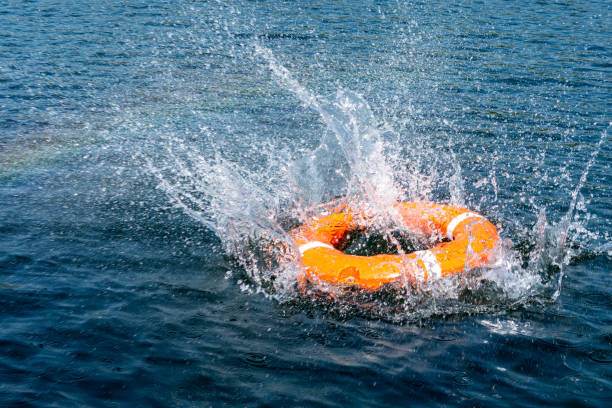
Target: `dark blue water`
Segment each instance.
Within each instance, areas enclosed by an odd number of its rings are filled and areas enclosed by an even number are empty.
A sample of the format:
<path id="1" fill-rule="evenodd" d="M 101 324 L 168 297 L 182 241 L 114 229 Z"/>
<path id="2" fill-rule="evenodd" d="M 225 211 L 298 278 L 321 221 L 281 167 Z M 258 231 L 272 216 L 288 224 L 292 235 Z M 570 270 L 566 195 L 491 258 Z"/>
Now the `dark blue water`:
<path id="1" fill-rule="evenodd" d="M 612 7 L 608 1 L 372 2 L 287 2 L 97 1 L 42 0 L 0 2 L 0 406 L 117 406 L 609 406 L 612 393 L 612 145 L 609 134 L 612 106 Z M 297 260 L 289 254 L 261 252 L 263 236 L 282 242 L 286 230 L 314 205 L 349 195 L 370 203 L 425 199 L 461 205 L 483 213 L 497 225 L 505 242 L 502 266 L 404 293 L 356 294 L 331 300 L 301 293 L 296 287 Z"/>

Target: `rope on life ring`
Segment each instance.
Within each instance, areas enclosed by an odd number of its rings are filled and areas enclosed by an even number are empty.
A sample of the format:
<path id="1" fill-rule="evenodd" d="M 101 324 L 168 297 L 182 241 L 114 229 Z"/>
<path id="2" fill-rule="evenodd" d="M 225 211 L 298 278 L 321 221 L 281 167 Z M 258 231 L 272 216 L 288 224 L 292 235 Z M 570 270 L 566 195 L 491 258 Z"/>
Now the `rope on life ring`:
<path id="1" fill-rule="evenodd" d="M 303 225 L 291 230 L 289 234 L 297 244 L 301 257 L 303 272 L 300 278 L 300 282 L 326 283 L 334 285 L 355 285 L 362 289 L 376 290 L 389 283 L 420 282 L 435 280 L 473 268 L 485 266 L 494 261 L 495 252 L 499 239 L 496 227 L 481 215 L 463 208 L 430 202 L 399 202 L 394 205 L 400 216 L 403 225 L 412 232 L 445 237 L 448 241 L 437 244 L 433 248 L 401 255 L 384 254 L 371 256 L 360 256 L 345 254 L 338 248 L 346 232 L 367 227 L 367 215 L 362 212 L 357 213 L 350 210 L 345 206 L 336 206 L 331 213 L 324 213 L 310 218 Z M 365 220 L 366 226 L 358 225 Z"/>

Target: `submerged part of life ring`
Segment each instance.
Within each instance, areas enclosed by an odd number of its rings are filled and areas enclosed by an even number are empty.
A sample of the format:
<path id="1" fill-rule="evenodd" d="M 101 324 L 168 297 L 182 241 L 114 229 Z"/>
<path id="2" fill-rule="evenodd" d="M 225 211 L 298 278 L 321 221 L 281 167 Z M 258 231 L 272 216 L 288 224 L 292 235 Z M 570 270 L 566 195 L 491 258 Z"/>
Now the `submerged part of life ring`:
<path id="1" fill-rule="evenodd" d="M 367 290 L 376 290 L 389 283 L 402 284 L 435 280 L 473 268 L 482 267 L 494 261 L 496 249 L 499 239 L 496 227 L 481 215 L 461 207 L 445 205 L 429 202 L 399 202 L 394 205 L 405 228 L 411 232 L 449 239 L 429 249 L 400 255 L 383 254 L 372 256 L 360 256 L 344 254 L 339 247 L 346 232 L 367 228 L 368 224 L 368 216 L 363 212 L 355 212 L 343 206 L 337 206 L 329 212 L 309 218 L 303 225 L 291 230 L 289 234 L 298 245 L 303 269 L 300 279 L 302 283 L 308 281 L 315 284 L 354 285 Z"/>

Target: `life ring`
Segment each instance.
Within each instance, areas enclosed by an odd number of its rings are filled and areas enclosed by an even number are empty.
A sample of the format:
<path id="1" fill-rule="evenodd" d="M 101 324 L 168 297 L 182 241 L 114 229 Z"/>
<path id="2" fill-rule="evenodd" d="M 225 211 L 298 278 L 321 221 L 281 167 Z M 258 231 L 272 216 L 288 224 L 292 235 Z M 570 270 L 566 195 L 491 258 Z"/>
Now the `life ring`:
<path id="1" fill-rule="evenodd" d="M 338 248 L 346 232 L 367 228 L 368 216 L 363 212 L 356 212 L 345 206 L 337 206 L 330 211 L 314 216 L 302 225 L 288 232 L 298 246 L 301 257 L 302 268 L 301 282 L 312 282 L 316 284 L 353 285 L 366 290 L 376 290 L 389 283 L 404 284 L 408 282 L 421 282 L 435 280 L 473 268 L 485 266 L 494 260 L 496 249 L 499 239 L 497 228 L 482 215 L 460 207 L 427 202 L 399 202 L 394 205 L 404 226 L 410 231 L 448 239 L 429 249 L 401 255 L 384 254 L 372 256 L 360 256 L 345 254 Z"/>

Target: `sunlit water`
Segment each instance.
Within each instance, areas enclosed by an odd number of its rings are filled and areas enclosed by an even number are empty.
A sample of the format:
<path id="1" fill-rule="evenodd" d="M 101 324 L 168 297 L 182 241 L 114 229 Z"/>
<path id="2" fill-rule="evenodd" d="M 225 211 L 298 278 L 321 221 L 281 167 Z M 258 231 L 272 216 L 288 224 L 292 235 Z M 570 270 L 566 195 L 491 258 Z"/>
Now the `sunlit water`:
<path id="1" fill-rule="evenodd" d="M 220 406 L 573 405 L 606 406 L 612 394 L 612 281 L 612 185 L 610 121 L 612 16 L 607 2 L 487 2 L 482 4 L 322 2 L 99 2 L 43 1 L 0 4 L 0 319 L 0 406 Z M 286 232 L 319 212 L 333 199 L 358 204 L 374 213 L 376 227 L 356 239 L 347 250 L 368 255 L 380 247 L 397 252 L 396 239 L 423 245 L 402 233 L 393 213 L 394 202 L 426 200 L 459 205 L 483 214 L 496 225 L 503 239 L 496 265 L 410 288 L 369 293 L 321 288 L 306 292 L 298 288 L 299 251 Z"/>

